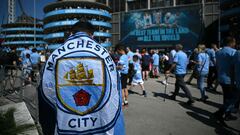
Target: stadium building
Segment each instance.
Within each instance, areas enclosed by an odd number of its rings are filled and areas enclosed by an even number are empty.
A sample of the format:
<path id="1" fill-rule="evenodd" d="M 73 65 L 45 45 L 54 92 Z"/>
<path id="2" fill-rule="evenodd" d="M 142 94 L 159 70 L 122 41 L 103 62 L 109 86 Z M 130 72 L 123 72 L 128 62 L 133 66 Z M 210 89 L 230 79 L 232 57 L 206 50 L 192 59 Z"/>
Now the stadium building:
<path id="1" fill-rule="evenodd" d="M 24 46 L 33 47 L 38 47 L 39 51 L 41 48 L 42 50 L 45 43 L 43 40 L 44 34 L 43 36 L 43 31 L 42 26 L 43 26 L 41 22 L 37 21 L 36 27 L 34 27 L 34 18 L 30 17 L 25 14 L 22 14 L 22 15 L 18 17 L 16 21 L 13 23 L 4 24 L 1 26 L 2 28 L 3 41 L 1 45 L 3 46 L 1 47 L 9 47 L 13 46 L 18 48 L 18 50 L 21 50 Z M 36 38 L 34 38 L 34 30 L 36 33 Z"/>
<path id="2" fill-rule="evenodd" d="M 111 45 L 110 39 L 112 35 L 108 32 L 112 27 L 112 26 L 109 21 L 110 21 L 112 17 L 110 13 L 110 8 L 104 4 L 98 3 L 94 0 L 87 0 L 83 1 L 77 0 L 58 0 L 57 2 L 51 3 L 46 6 L 45 6 L 44 10 L 45 16 L 43 21 L 44 23 L 44 32 L 45 36 L 44 39 L 48 44 L 48 49 L 54 49 L 61 45 L 67 37 L 69 34 L 69 30 L 73 24 L 80 20 L 88 20 L 94 25 L 96 30 L 94 33 L 94 37 L 102 46 L 106 47 L 110 47 Z"/>

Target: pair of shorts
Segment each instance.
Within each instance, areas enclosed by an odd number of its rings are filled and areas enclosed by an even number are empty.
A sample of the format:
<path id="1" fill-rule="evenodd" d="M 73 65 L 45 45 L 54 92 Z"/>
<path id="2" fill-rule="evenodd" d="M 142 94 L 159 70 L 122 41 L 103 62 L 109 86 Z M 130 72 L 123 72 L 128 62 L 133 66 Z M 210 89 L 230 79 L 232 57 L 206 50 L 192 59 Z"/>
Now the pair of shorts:
<path id="1" fill-rule="evenodd" d="M 136 80 L 134 78 L 131 84 L 137 86 L 135 85 L 144 84 L 143 80 Z"/>
<path id="2" fill-rule="evenodd" d="M 128 75 L 126 74 L 121 73 L 121 81 L 122 89 L 128 88 L 127 87 L 127 83 Z"/>
<path id="3" fill-rule="evenodd" d="M 149 71 L 149 65 L 142 65 L 142 71 Z"/>

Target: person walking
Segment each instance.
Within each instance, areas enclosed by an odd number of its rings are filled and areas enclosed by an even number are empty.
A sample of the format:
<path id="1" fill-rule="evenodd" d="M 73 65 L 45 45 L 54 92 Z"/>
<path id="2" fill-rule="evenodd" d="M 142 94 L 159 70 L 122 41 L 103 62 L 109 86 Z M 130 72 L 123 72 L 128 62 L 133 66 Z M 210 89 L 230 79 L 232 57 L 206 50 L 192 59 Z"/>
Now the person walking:
<path id="1" fill-rule="evenodd" d="M 121 45 L 120 44 L 116 46 L 116 50 L 120 56 L 117 66 L 117 68 L 120 73 L 121 80 L 122 92 L 122 102 L 123 100 L 122 104 L 123 106 L 128 105 L 128 92 L 127 85 L 128 73 L 129 69 L 128 64 L 129 66 L 128 56 L 126 55 L 125 48 Z"/>
<path id="2" fill-rule="evenodd" d="M 146 81 L 147 81 L 149 76 L 150 66 L 151 57 L 146 50 L 143 50 L 142 61 L 142 68 L 143 80 Z"/>
<path id="3" fill-rule="evenodd" d="M 152 68 L 153 76 L 156 78 L 160 77 L 159 76 L 159 64 L 160 58 L 158 54 L 157 50 L 154 50 L 154 53 L 152 57 L 153 61 L 153 70 Z"/>
<path id="4" fill-rule="evenodd" d="M 132 81 L 133 75 L 133 71 L 134 71 L 133 67 L 134 69 L 133 62 L 133 58 L 134 54 L 129 47 L 126 47 L 126 51 L 128 59 L 128 64 L 129 62 L 128 68 L 129 66 L 128 75 L 128 83 L 130 86 Z"/>
<path id="5" fill-rule="evenodd" d="M 236 93 L 235 91 L 236 94 L 233 95 L 235 95 L 234 100 L 235 98 L 235 103 L 234 107 L 233 112 L 240 112 L 239 110 L 240 96 L 240 69 L 239 71 L 240 67 L 240 50 L 239 50 L 235 53 L 234 58 L 234 78 L 236 90 L 235 88 Z"/>
<path id="6" fill-rule="evenodd" d="M 209 73 L 207 77 L 207 85 L 206 89 L 211 90 L 217 91 L 215 90 L 217 89 L 214 89 L 213 85 L 212 85 L 217 78 L 216 62 L 216 52 L 218 49 L 217 50 L 217 45 L 215 44 L 211 44 L 211 48 L 209 49 L 207 49 L 206 53 L 208 54 L 210 58 L 209 69 Z"/>
<path id="7" fill-rule="evenodd" d="M 163 68 L 163 73 L 164 73 L 170 68 L 169 65 L 169 57 L 167 57 L 171 55 L 170 54 L 168 55 L 164 53 L 161 59 L 161 65 L 164 65 L 162 66 Z M 161 82 L 165 85 L 168 85 L 166 76 Z"/>
<path id="8" fill-rule="evenodd" d="M 36 82 L 37 81 L 35 75 L 39 70 L 40 68 L 41 70 L 40 65 L 40 56 L 37 52 L 37 50 L 38 49 L 34 48 L 32 49 L 32 53 L 30 57 L 32 63 L 32 67 L 33 69 L 31 74 L 32 80 L 32 81 Z"/>
<path id="9" fill-rule="evenodd" d="M 187 104 L 191 105 L 194 101 L 192 97 L 191 93 L 187 87 L 185 82 L 184 79 L 185 76 L 187 72 L 186 73 L 188 61 L 187 54 L 182 51 L 183 47 L 181 44 L 177 44 L 179 45 L 176 45 L 176 49 L 177 53 L 175 55 L 173 63 L 170 69 L 166 71 L 166 76 L 167 74 L 168 76 L 175 67 L 175 73 L 176 79 L 175 86 L 175 90 L 171 96 L 169 97 L 174 100 L 175 100 L 177 95 L 178 95 L 180 88 L 184 91 L 189 100 L 188 99 Z"/>
<path id="10" fill-rule="evenodd" d="M 140 54 L 139 49 L 136 49 L 135 56 L 136 54 L 139 58 L 140 61 L 142 59 L 142 55 Z"/>
<path id="11" fill-rule="evenodd" d="M 207 53 L 206 54 L 206 49 L 205 44 L 204 46 L 203 44 L 199 46 L 199 53 L 197 57 L 197 81 L 198 89 L 200 90 L 201 96 L 200 101 L 201 101 L 205 102 L 208 98 L 208 96 L 206 94 L 204 86 L 204 78 L 208 75 L 209 69 L 209 57 Z"/>
<path id="12" fill-rule="evenodd" d="M 198 47 L 194 49 L 194 50 L 189 59 L 190 63 L 189 64 L 192 70 L 193 70 L 190 76 L 186 82 L 187 84 L 191 85 L 191 82 L 195 76 L 196 79 L 197 73 L 197 67 L 196 62 L 197 64 L 196 60 L 197 62 L 197 57 L 199 53 L 200 49 L 198 44 Z"/>
<path id="13" fill-rule="evenodd" d="M 23 76 L 25 80 L 24 85 L 29 84 L 29 82 L 33 81 L 32 80 L 32 75 L 31 77 L 32 71 L 32 62 L 30 56 L 31 58 L 30 54 L 27 53 L 25 57 L 24 61 L 22 61 L 22 66 Z"/>
<path id="14" fill-rule="evenodd" d="M 26 47 L 25 45 L 24 49 L 20 54 L 20 58 L 19 59 L 21 62 L 25 61 L 26 58 L 26 54 L 30 54 L 30 56 L 32 52 L 27 45 Z"/>
<path id="15" fill-rule="evenodd" d="M 235 92 L 234 94 L 233 73 L 233 68 L 234 64 L 233 57 L 236 51 L 235 49 L 236 41 L 235 39 L 231 37 L 227 37 L 226 40 L 226 45 L 216 53 L 216 64 L 218 75 L 217 74 L 219 83 L 222 88 L 223 92 L 223 104 L 219 109 L 219 110 L 214 113 L 214 115 L 220 123 L 226 126 L 226 124 L 223 117 L 225 114 L 225 118 L 228 117 L 228 118 L 232 117 L 230 110 L 231 106 L 233 101 L 232 100 L 234 96 Z"/>
<path id="16" fill-rule="evenodd" d="M 138 61 L 139 61 L 139 57 L 136 55 L 134 55 L 133 58 L 133 62 L 135 74 L 134 74 L 132 83 L 130 88 L 128 89 L 131 90 L 132 90 L 134 86 L 139 85 L 140 85 L 141 88 L 143 93 L 141 94 L 145 97 L 147 97 L 147 93 L 146 92 L 143 84 L 144 84 L 142 77 L 142 72 L 140 64 Z"/>

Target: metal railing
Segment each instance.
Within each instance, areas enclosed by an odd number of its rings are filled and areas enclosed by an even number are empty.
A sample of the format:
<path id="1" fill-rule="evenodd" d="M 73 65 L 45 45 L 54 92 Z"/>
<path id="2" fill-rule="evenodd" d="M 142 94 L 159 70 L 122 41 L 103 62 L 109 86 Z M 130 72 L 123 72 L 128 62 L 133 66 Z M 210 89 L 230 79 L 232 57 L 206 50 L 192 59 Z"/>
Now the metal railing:
<path id="1" fill-rule="evenodd" d="M 38 80 L 37 82 L 33 82 L 26 79 L 24 76 L 23 72 L 22 67 L 18 66 L 8 65 L 1 65 L 0 68 L 0 97 L 10 95 L 17 92 L 21 92 L 26 85 L 34 85 L 32 86 L 37 87 L 40 79 L 36 79 Z M 24 93 L 20 94 L 22 95 L 19 95 L 23 101 L 23 99 Z M 34 71 L 35 73 L 35 75 L 39 75 L 38 71 Z M 38 78 L 40 76 L 34 76 Z"/>
<path id="2" fill-rule="evenodd" d="M 22 67 L 18 66 L 6 65 L 0 65 L 0 98 L 2 98 L 2 97 L 15 103 L 21 102 L 25 102 L 37 126 L 40 133 L 41 133 L 41 127 L 39 126 L 38 97 L 38 93 L 37 88 L 40 82 L 40 75 L 38 70 L 34 70 L 33 72 L 34 72 L 33 76 L 35 77 L 36 82 L 34 82 L 25 78 L 23 73 Z"/>

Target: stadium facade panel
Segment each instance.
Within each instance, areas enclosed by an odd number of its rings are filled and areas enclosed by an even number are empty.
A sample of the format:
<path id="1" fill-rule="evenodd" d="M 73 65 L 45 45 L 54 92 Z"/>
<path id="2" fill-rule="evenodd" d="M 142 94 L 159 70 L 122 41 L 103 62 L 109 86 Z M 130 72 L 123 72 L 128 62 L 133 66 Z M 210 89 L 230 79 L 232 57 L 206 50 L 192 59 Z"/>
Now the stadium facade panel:
<path id="1" fill-rule="evenodd" d="M 46 43 L 43 40 L 44 35 L 43 34 L 42 24 L 40 23 L 36 24 L 36 26 L 35 28 L 33 22 L 30 21 L 26 22 L 21 22 L 19 21 L 15 23 L 5 24 L 2 25 L 2 32 L 4 40 L 2 44 L 4 46 L 9 47 L 13 47 L 13 46 L 18 48 L 18 50 L 22 50 L 23 46 L 34 47 L 35 44 L 36 46 L 39 50 L 44 49 L 40 47 Z M 36 40 L 36 42 L 34 42 L 34 37 Z M 36 33 L 36 36 L 33 34 Z"/>
<path id="2" fill-rule="evenodd" d="M 45 33 L 44 39 L 47 43 L 48 45 L 48 49 L 55 49 L 61 45 L 66 39 L 69 35 L 72 24 L 73 25 L 80 20 L 87 20 L 92 23 L 95 29 L 94 36 L 95 40 L 97 40 L 102 46 L 106 47 L 110 47 L 111 43 L 109 42 L 109 38 L 113 37 L 112 36 L 109 32 L 109 31 L 112 27 L 111 23 L 109 21 L 111 20 L 112 16 L 110 12 L 110 8 L 103 4 L 95 2 L 74 0 L 72 1 L 59 1 L 52 3 L 48 5 L 44 8 L 45 15 L 43 20 L 44 24 L 43 29 L 44 27 L 44 35 Z"/>

